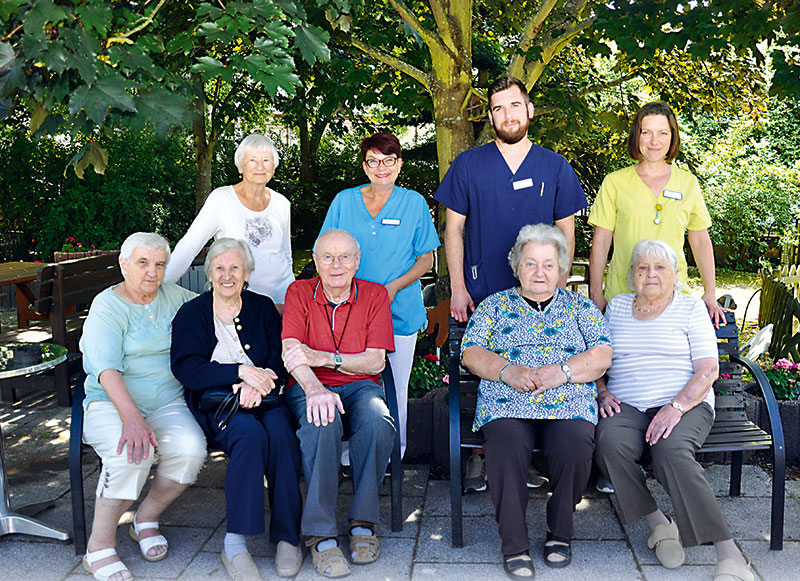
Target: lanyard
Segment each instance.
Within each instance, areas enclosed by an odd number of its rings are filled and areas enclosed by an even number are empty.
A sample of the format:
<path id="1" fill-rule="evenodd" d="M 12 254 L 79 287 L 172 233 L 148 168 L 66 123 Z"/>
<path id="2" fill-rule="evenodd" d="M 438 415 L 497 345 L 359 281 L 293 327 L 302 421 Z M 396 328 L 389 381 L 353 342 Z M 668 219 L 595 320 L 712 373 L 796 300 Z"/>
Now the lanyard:
<path id="1" fill-rule="evenodd" d="M 336 309 L 347 301 L 341 303 L 335 304 L 329 301 L 325 307 L 325 312 L 329 323 L 329 327 L 334 345 L 336 354 L 340 353 L 339 349 L 343 339 L 353 306 L 352 304 L 349 310 L 338 342 L 337 343 L 334 330 L 335 312 Z M 332 306 L 333 320 L 328 312 L 328 306 Z"/>

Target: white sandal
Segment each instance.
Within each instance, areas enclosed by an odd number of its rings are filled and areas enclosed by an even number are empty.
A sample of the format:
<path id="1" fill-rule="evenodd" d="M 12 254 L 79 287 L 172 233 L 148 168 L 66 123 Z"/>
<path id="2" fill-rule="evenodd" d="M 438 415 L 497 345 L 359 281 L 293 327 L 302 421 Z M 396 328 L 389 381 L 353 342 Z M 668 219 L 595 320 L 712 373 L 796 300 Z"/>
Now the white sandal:
<path id="1" fill-rule="evenodd" d="M 141 531 L 145 529 L 159 529 L 159 522 L 149 522 L 137 523 L 135 515 L 129 531 L 131 538 L 138 543 L 142 557 L 149 562 L 156 562 L 166 558 L 168 551 L 168 540 L 162 535 L 158 535 L 147 538 L 140 538 Z M 167 548 L 163 553 L 153 556 L 147 554 L 153 547 L 163 546 Z"/>
<path id="2" fill-rule="evenodd" d="M 117 554 L 116 549 L 112 547 L 92 552 L 87 551 L 82 560 L 82 565 L 86 571 L 93 575 L 94 579 L 101 581 L 107 581 L 107 579 L 118 572 L 129 571 L 125 564 L 120 561 L 113 562 L 100 568 L 96 571 L 92 571 L 91 565 L 100 560 L 113 556 Z"/>

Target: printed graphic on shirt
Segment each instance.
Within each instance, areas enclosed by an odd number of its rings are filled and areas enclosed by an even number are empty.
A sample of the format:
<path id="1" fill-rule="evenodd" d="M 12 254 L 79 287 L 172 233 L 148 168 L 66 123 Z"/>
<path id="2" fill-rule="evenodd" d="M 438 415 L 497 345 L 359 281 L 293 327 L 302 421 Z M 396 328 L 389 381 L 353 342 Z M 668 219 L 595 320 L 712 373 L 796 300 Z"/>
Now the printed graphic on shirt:
<path id="1" fill-rule="evenodd" d="M 245 225 L 245 231 L 247 240 L 252 246 L 257 247 L 266 242 L 272 239 L 273 233 L 271 224 L 267 218 L 260 216 L 248 218 Z"/>

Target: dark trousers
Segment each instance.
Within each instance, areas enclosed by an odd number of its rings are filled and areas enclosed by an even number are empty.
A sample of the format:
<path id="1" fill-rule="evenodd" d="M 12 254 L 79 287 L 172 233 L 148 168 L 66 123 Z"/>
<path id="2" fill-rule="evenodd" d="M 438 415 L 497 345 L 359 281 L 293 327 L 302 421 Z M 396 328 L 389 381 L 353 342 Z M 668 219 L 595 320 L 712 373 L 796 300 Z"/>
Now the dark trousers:
<path id="1" fill-rule="evenodd" d="M 268 485 L 268 497 L 271 511 L 270 526 L 270 541 L 276 544 L 281 540 L 298 546 L 302 501 L 299 483 L 301 462 L 298 442 L 295 433 L 295 421 L 286 404 L 262 413 L 253 413 L 240 410 L 233 417 L 225 430 L 220 431 L 213 421 L 213 413 L 199 415 L 210 446 L 222 449 L 229 457 L 226 473 L 225 493 L 228 532 L 247 535 L 257 535 L 265 532 L 264 509 L 264 488 L 263 479 L 266 474 Z"/>
<path id="2" fill-rule="evenodd" d="M 526 479 L 531 460 L 531 451 L 537 446 L 543 450 L 551 482 L 552 495 L 547 503 L 547 527 L 554 535 L 569 539 L 574 535 L 573 516 L 575 507 L 580 501 L 589 479 L 595 442 L 594 437 L 595 426 L 586 420 L 529 420 L 504 418 L 490 421 L 482 427 L 485 440 L 484 444 L 487 478 L 495 510 L 504 555 L 513 555 L 528 551 L 530 546 L 525 515 L 528 498 Z"/>
<path id="3" fill-rule="evenodd" d="M 597 428 L 598 465 L 611 481 L 615 489 L 623 525 L 632 522 L 645 515 L 656 511 L 658 507 L 647 486 L 640 464 L 652 467 L 656 478 L 670 495 L 682 544 L 687 547 L 730 539 L 731 535 L 713 491 L 705 477 L 705 471 L 695 458 L 696 452 L 704 442 L 715 419 L 709 404 L 702 403 L 688 411 L 677 424 L 668 438 L 659 440 L 653 447 L 646 443 L 644 437 L 648 426 L 660 408 L 653 408 L 643 412 L 622 402 L 620 412 L 609 418 L 601 418 Z"/>

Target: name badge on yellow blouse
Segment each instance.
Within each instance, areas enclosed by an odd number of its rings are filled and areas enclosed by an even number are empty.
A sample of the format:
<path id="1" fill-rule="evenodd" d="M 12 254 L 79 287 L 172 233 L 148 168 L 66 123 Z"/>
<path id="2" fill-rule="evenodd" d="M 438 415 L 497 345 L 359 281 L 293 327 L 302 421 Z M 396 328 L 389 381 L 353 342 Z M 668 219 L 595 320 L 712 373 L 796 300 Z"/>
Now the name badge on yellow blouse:
<path id="1" fill-rule="evenodd" d="M 398 219 L 394 219 L 384 218 L 386 219 L 382 219 L 381 223 L 384 225 L 400 225 L 401 221 Z"/>
<path id="2" fill-rule="evenodd" d="M 680 192 L 666 189 L 662 191 L 662 195 L 666 198 L 676 200 L 682 200 L 683 196 L 684 195 Z"/>

